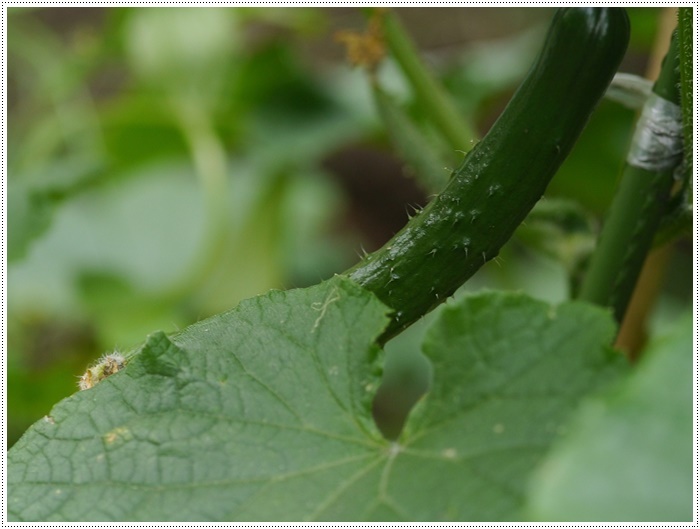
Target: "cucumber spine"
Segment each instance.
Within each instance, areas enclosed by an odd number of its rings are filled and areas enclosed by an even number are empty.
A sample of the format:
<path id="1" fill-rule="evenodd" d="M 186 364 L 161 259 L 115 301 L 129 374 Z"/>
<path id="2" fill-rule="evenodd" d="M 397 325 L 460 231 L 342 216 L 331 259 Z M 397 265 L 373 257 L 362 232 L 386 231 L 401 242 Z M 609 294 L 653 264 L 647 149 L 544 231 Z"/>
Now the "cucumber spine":
<path id="1" fill-rule="evenodd" d="M 547 185 L 572 148 L 620 64 L 629 40 L 629 22 L 624 8 L 576 8 L 559 8 L 555 14 L 542 50 L 522 83 L 501 115 L 481 142 L 468 153 L 445 189 L 388 242 L 344 274 L 376 295 L 394 311 L 394 316 L 382 339 L 388 339 L 440 304 L 489 260 L 493 259 L 544 192 Z"/>

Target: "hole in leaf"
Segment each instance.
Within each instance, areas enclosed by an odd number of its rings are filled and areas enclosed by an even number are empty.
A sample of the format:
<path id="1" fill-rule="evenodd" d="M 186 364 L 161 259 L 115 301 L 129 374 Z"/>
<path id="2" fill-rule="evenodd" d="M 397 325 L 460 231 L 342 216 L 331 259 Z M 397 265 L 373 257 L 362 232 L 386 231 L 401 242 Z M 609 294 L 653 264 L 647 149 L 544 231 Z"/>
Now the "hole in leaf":
<path id="1" fill-rule="evenodd" d="M 386 344 L 385 349 L 385 366 L 381 384 L 378 390 L 373 403 L 373 415 L 378 428 L 387 439 L 394 440 L 400 435 L 408 415 L 418 400 L 428 391 L 432 377 L 432 368 L 430 362 L 421 352 L 421 344 L 423 340 L 424 325 L 416 324 Z"/>

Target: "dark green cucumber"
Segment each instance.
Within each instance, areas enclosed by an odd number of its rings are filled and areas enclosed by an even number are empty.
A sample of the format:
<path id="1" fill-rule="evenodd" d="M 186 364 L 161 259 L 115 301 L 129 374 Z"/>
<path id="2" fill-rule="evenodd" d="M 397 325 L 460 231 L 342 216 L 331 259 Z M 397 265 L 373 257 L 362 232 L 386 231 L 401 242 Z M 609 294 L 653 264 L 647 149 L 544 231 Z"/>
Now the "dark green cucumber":
<path id="1" fill-rule="evenodd" d="M 446 299 L 485 263 L 494 258 L 545 191 L 547 185 L 573 146 L 616 71 L 625 52 L 629 36 L 629 21 L 623 8 L 562 8 L 556 12 L 541 52 L 521 85 L 502 114 L 482 141 L 469 152 L 445 189 L 382 248 L 368 256 L 345 274 L 373 293 L 394 310 L 394 318 L 383 338 L 387 339 L 415 321 Z"/>

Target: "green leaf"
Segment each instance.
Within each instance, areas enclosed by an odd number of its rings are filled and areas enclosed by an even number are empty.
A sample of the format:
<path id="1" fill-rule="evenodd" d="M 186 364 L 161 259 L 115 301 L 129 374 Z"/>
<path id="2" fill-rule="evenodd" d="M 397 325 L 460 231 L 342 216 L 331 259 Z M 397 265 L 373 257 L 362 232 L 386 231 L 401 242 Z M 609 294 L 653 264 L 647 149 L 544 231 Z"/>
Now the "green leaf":
<path id="1" fill-rule="evenodd" d="M 63 201 L 90 187 L 99 179 L 103 171 L 94 161 L 77 156 L 52 163 L 50 167 L 36 170 L 23 170 L 15 169 L 10 173 L 15 177 L 8 182 L 8 221 L 7 256 L 9 262 L 18 261 L 26 257 L 35 242 L 43 236 L 51 226 L 55 211 Z"/>
<path id="2" fill-rule="evenodd" d="M 617 363 L 605 345 L 612 338 L 613 326 L 605 312 L 582 304 L 567 304 L 555 309 L 520 295 L 488 294 L 466 299 L 440 313 L 424 348 L 434 364 L 436 381 L 431 393 L 412 414 L 402 437 L 396 443 L 383 440 L 372 420 L 370 406 L 379 381 L 379 350 L 374 341 L 387 323 L 386 308 L 371 295 L 341 276 L 313 288 L 271 293 L 242 303 L 234 310 L 198 323 L 172 338 L 156 332 L 123 370 L 58 404 L 46 418 L 35 425 L 8 453 L 8 515 L 15 520 L 186 520 L 209 521 L 282 520 L 500 520 L 517 518 L 528 474 L 545 453 L 577 399 L 614 372 Z"/>
<path id="3" fill-rule="evenodd" d="M 15 182 L 8 188 L 8 214 L 9 226 L 7 244 L 7 256 L 9 263 L 21 259 L 25 256 L 34 240 L 40 236 L 49 228 L 55 203 L 44 193 L 33 192 L 20 183 Z"/>
<path id="4" fill-rule="evenodd" d="M 400 442 L 405 446 L 392 467 L 392 495 L 404 498 L 408 507 L 417 507 L 420 495 L 430 491 L 430 512 L 419 514 L 421 519 L 497 521 L 518 519 L 528 475 L 548 450 L 549 444 L 563 432 L 567 417 L 581 396 L 609 380 L 622 366 L 622 358 L 607 347 L 614 335 L 614 326 L 605 312 L 582 303 L 566 303 L 554 308 L 523 295 L 494 293 L 469 298 L 444 310 L 426 337 L 425 353 L 433 363 L 435 384 L 409 420 Z"/>
<path id="5" fill-rule="evenodd" d="M 690 522 L 693 518 L 693 504 L 692 321 L 687 317 L 672 335 L 652 345 L 635 371 L 604 396 L 588 401 L 577 416 L 569 435 L 548 457 L 534 480 L 530 506 L 532 517 L 538 520 L 581 521 Z"/>
<path id="6" fill-rule="evenodd" d="M 196 94 L 205 101 L 217 93 L 223 72 L 230 66 L 230 52 L 240 46 L 241 35 L 236 24 L 238 16 L 236 10 L 216 8 L 201 10 L 193 10 L 185 8 L 176 8 L 165 11 L 151 8 L 130 11 L 128 21 L 124 28 L 124 36 L 127 56 L 136 72 L 146 81 L 188 97 Z"/>
<path id="7" fill-rule="evenodd" d="M 373 363 L 379 349 L 371 343 L 384 327 L 386 309 L 373 297 L 346 280 L 336 280 L 311 289 L 272 293 L 242 303 L 234 310 L 196 324 L 171 339 L 161 333 L 154 334 L 124 370 L 57 405 L 49 416 L 36 424 L 12 449 L 12 516 L 17 519 L 54 520 L 159 520 L 296 519 L 307 517 L 381 463 L 383 442 L 371 421 L 369 408 L 379 373 Z"/>

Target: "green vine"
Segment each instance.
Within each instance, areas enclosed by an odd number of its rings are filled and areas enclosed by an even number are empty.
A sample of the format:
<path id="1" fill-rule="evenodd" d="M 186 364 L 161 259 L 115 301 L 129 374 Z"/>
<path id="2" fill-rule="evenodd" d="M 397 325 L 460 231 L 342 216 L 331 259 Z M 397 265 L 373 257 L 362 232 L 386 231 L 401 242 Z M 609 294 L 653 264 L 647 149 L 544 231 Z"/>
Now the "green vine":
<path id="1" fill-rule="evenodd" d="M 678 43 L 675 33 L 660 72 L 641 118 L 623 172 L 621 180 L 581 289 L 580 298 L 593 303 L 612 308 L 616 321 L 622 322 L 646 256 L 653 244 L 655 235 L 669 206 L 674 179 L 674 173 L 681 162 L 679 111 L 680 98 L 678 88 Z"/>
<path id="2" fill-rule="evenodd" d="M 680 96 L 683 122 L 684 142 L 687 147 L 684 152 L 685 162 L 688 171 L 692 166 L 692 153 L 694 120 L 693 112 L 693 7 L 679 7 L 678 12 L 678 27 L 680 79 Z"/>
<path id="3" fill-rule="evenodd" d="M 388 10 L 374 10 L 374 15 L 378 17 L 381 25 L 382 35 L 386 43 L 387 47 L 405 75 L 414 91 L 417 98 L 426 108 L 438 128 L 445 137 L 452 148 L 457 151 L 466 151 L 479 136 L 473 126 L 466 121 L 442 86 L 435 79 L 426 66 L 421 60 L 417 51 L 395 14 Z"/>

